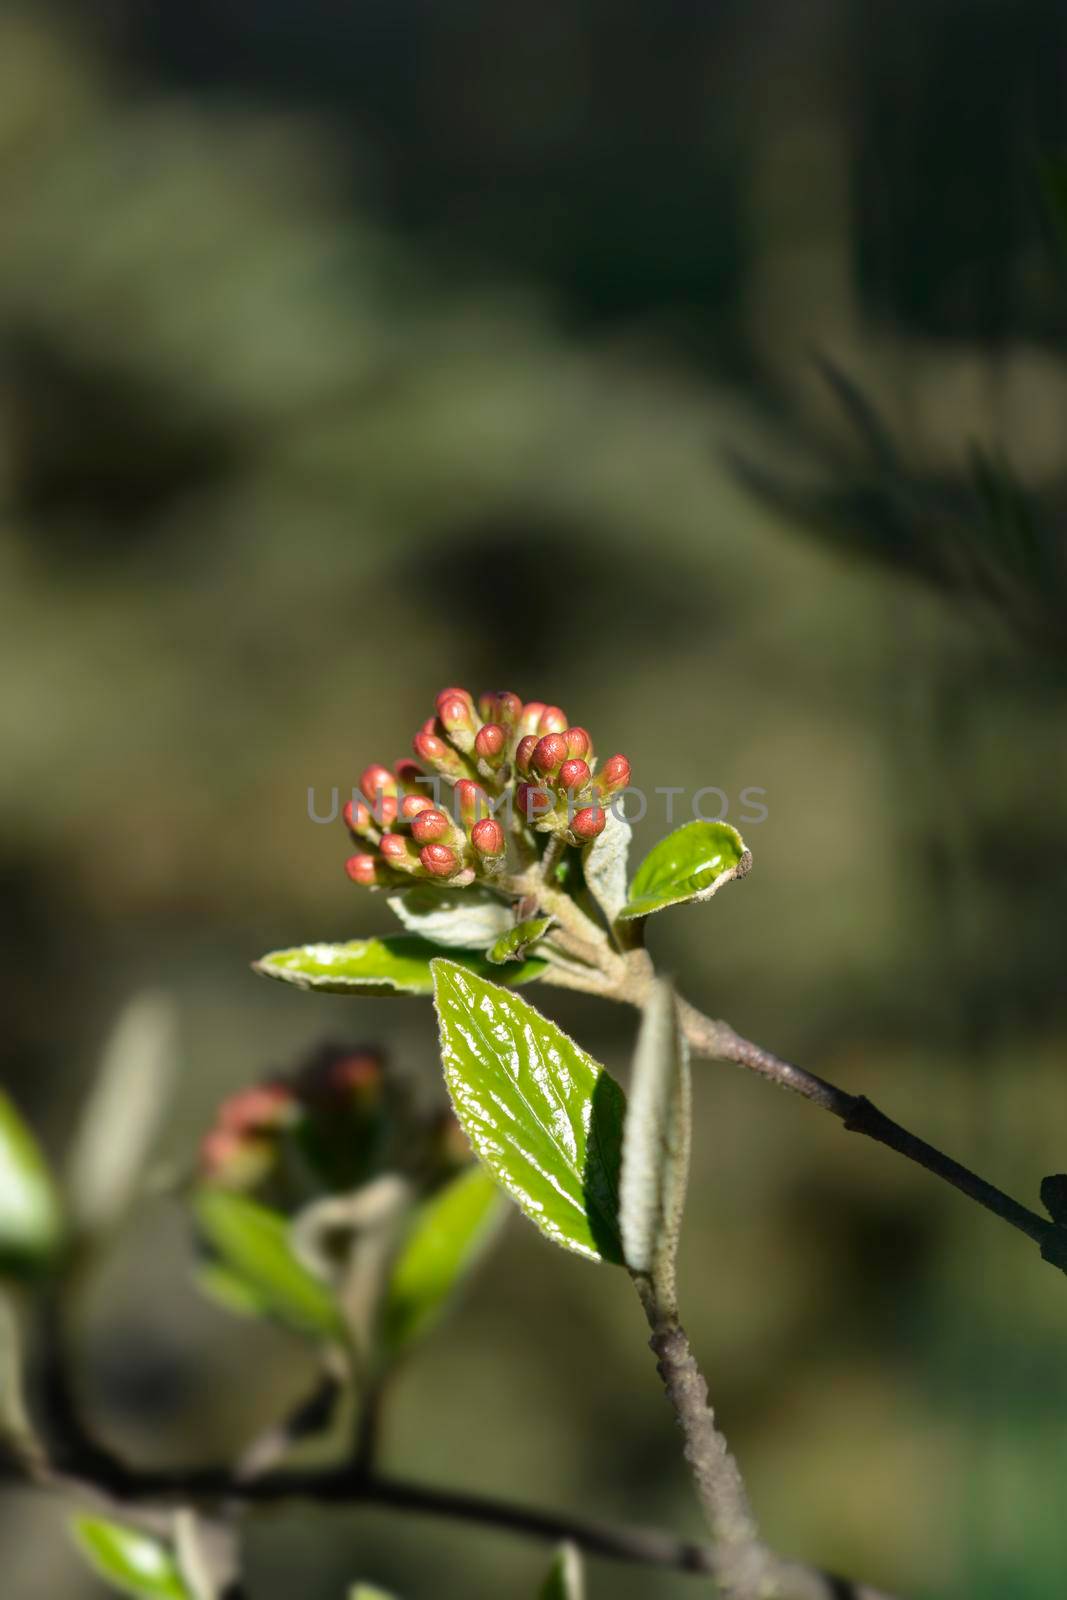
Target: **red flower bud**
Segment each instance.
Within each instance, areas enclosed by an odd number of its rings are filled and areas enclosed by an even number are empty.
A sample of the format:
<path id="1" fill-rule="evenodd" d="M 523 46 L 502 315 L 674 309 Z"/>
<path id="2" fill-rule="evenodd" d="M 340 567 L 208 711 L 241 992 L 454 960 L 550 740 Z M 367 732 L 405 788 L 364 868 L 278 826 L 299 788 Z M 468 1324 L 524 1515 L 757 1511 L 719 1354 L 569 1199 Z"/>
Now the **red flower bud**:
<path id="1" fill-rule="evenodd" d="M 454 785 L 454 815 L 466 827 L 489 810 L 487 797 L 484 790 L 470 779 L 461 779 Z"/>
<path id="2" fill-rule="evenodd" d="M 567 748 L 566 741 L 559 732 L 554 732 L 546 735 L 539 740 L 532 753 L 531 764 L 539 771 L 547 775 L 555 772 L 567 758 Z"/>
<path id="3" fill-rule="evenodd" d="M 373 854 L 362 853 L 350 857 L 345 863 L 345 869 L 347 874 L 352 881 L 363 886 L 372 886 L 380 881 L 379 858 Z"/>
<path id="4" fill-rule="evenodd" d="M 571 826 L 574 833 L 582 840 L 590 840 L 596 838 L 603 830 L 606 825 L 607 816 L 605 811 L 599 806 L 592 806 L 579 811 L 572 820 Z"/>
<path id="5" fill-rule="evenodd" d="M 200 1174 L 203 1179 L 234 1189 L 251 1189 L 267 1176 L 275 1161 L 275 1148 L 271 1140 L 260 1136 L 244 1134 L 227 1128 L 215 1127 L 205 1134 L 200 1144 L 199 1159 Z"/>
<path id="6" fill-rule="evenodd" d="M 448 847 L 439 843 L 431 843 L 424 846 L 418 856 L 424 868 L 434 876 L 446 878 L 451 877 L 456 871 L 460 863 L 454 851 Z"/>
<path id="7" fill-rule="evenodd" d="M 564 762 L 559 771 L 558 780 L 560 786 L 566 790 L 579 792 L 587 786 L 590 780 L 590 771 L 586 762 L 581 759 L 571 759 Z"/>
<path id="8" fill-rule="evenodd" d="M 420 766 L 412 760 L 405 758 L 396 763 L 394 769 L 399 788 L 406 794 L 429 796 L 433 787 L 427 783 L 425 774 Z"/>
<path id="9" fill-rule="evenodd" d="M 379 846 L 380 854 L 389 864 L 402 870 L 412 870 L 415 864 L 413 847 L 410 840 L 400 834 L 387 833 L 382 836 Z"/>
<path id="10" fill-rule="evenodd" d="M 597 775 L 597 786 L 602 796 L 607 796 L 625 788 L 629 785 L 631 773 L 630 763 L 626 757 L 620 754 L 616 754 L 607 760 Z"/>
<path id="11" fill-rule="evenodd" d="M 478 757 L 487 762 L 495 764 L 502 754 L 506 744 L 506 735 L 502 726 L 492 723 L 488 723 L 480 729 L 475 738 L 474 749 Z"/>
<path id="12" fill-rule="evenodd" d="M 456 752 L 435 734 L 421 731 L 414 737 L 413 746 L 416 756 L 428 766 L 444 776 L 459 776 L 467 770 Z"/>
<path id="13" fill-rule="evenodd" d="M 521 815 L 528 820 L 534 821 L 546 815 L 553 807 L 553 798 L 543 787 L 523 783 L 516 786 L 515 795 L 516 804 Z"/>
<path id="14" fill-rule="evenodd" d="M 568 726 L 568 720 L 564 711 L 555 705 L 545 707 L 539 720 L 537 731 L 542 735 L 560 733 L 564 732 Z"/>
<path id="15" fill-rule="evenodd" d="M 493 818 L 484 818 L 474 824 L 470 834 L 471 843 L 479 854 L 486 857 L 497 858 L 505 855 L 506 843 L 504 831 L 500 823 Z"/>
<path id="16" fill-rule="evenodd" d="M 522 703 L 518 696 L 509 691 L 497 691 L 482 694 L 479 699 L 479 711 L 484 721 L 497 723 L 507 730 L 514 729 L 518 724 L 523 712 Z"/>
<path id="17" fill-rule="evenodd" d="M 473 714 L 473 698 L 467 689 L 453 686 L 441 690 L 436 697 L 435 703 L 438 715 L 443 717 L 442 707 L 446 702 L 461 701 Z"/>
<path id="18" fill-rule="evenodd" d="M 228 1097 L 220 1104 L 216 1118 L 218 1126 L 237 1131 L 251 1131 L 280 1127 L 292 1121 L 297 1109 L 294 1093 L 286 1083 L 265 1083 L 251 1086 Z"/>
<path id="19" fill-rule="evenodd" d="M 546 708 L 543 702 L 534 701 L 526 704 L 523 708 L 520 721 L 520 731 L 524 734 L 529 734 L 537 732 L 540 719 Z"/>
<path id="20" fill-rule="evenodd" d="M 592 743 L 587 730 L 582 727 L 574 727 L 566 730 L 565 736 L 567 741 L 568 755 L 574 758 L 586 758 L 592 748 Z"/>
<path id="21" fill-rule="evenodd" d="M 401 817 L 406 821 L 410 821 L 421 813 L 434 808 L 433 801 L 427 793 L 405 795 L 401 805 Z"/>
<path id="22" fill-rule="evenodd" d="M 422 811 L 414 817 L 411 826 L 412 836 L 419 845 L 427 845 L 438 841 L 450 834 L 452 825 L 446 813 L 432 808 Z"/>
<path id="23" fill-rule="evenodd" d="M 363 794 L 372 806 L 377 802 L 379 795 L 383 796 L 396 797 L 398 790 L 396 777 L 389 769 L 379 764 L 372 764 L 362 773 L 359 786 Z"/>
<path id="24" fill-rule="evenodd" d="M 374 832 L 374 822 L 368 807 L 363 802 L 350 799 L 343 808 L 343 818 L 350 832 L 357 835 L 364 835 Z"/>
<path id="25" fill-rule="evenodd" d="M 529 773 L 532 754 L 538 743 L 538 737 L 534 734 L 527 734 L 519 741 L 515 755 L 515 764 L 518 771 L 524 775 Z"/>

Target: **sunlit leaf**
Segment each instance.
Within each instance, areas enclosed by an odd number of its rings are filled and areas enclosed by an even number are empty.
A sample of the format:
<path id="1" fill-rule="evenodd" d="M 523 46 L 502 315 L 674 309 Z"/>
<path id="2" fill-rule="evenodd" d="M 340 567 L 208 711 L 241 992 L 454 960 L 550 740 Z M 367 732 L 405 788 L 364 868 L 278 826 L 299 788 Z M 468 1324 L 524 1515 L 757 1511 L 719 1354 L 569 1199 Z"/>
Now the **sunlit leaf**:
<path id="1" fill-rule="evenodd" d="M 337 1339 L 344 1335 L 341 1317 L 331 1293 L 295 1256 L 290 1242 L 288 1221 L 282 1216 L 242 1195 L 214 1187 L 203 1187 L 194 1198 L 193 1211 L 201 1234 L 220 1260 L 227 1276 L 245 1289 L 243 1304 L 240 1290 L 230 1283 L 230 1295 L 241 1309 L 250 1309 L 253 1304 L 290 1328 L 309 1335 Z M 217 1291 L 228 1279 L 216 1276 L 213 1287 Z"/>
<path id="2" fill-rule="evenodd" d="M 433 962 L 444 1072 L 457 1114 L 479 1156 L 525 1213 L 553 1241 L 593 1259 L 622 1260 L 616 1209 L 625 1095 L 608 1073 L 553 1023 L 524 1000 L 444 959 Z"/>
<path id="3" fill-rule="evenodd" d="M 102 1519 L 79 1517 L 72 1521 L 71 1528 L 79 1547 L 91 1566 L 104 1581 L 119 1592 L 143 1600 L 192 1600 L 191 1592 L 183 1580 L 175 1559 L 164 1544 L 142 1533 Z"/>
<path id="4" fill-rule="evenodd" d="M 678 1023 L 676 1002 L 670 984 L 657 981 L 645 1005 L 633 1065 L 629 1104 L 624 1133 L 620 1197 L 620 1223 L 626 1263 L 632 1271 L 649 1275 L 660 1295 L 674 1297 L 674 1263 L 688 1177 L 691 1117 L 688 1051 Z"/>
<path id="5" fill-rule="evenodd" d="M 387 904 L 409 932 L 419 935 L 434 944 L 454 950 L 482 950 L 491 945 L 513 925 L 511 906 L 490 890 L 472 886 L 461 889 L 437 888 L 428 884 L 419 884 L 413 888 L 390 896 Z"/>
<path id="6" fill-rule="evenodd" d="M 544 937 L 554 921 L 553 916 L 542 916 L 529 919 L 511 927 L 493 945 L 487 952 L 488 961 L 495 965 L 522 960 L 528 950 Z"/>
<path id="7" fill-rule="evenodd" d="M 396 1600 L 392 1594 L 376 1586 L 360 1583 L 349 1590 L 348 1600 Z"/>
<path id="8" fill-rule="evenodd" d="M 751 855 L 736 829 L 726 823 L 695 821 L 682 826 L 658 842 L 640 865 L 630 888 L 628 901 L 619 915 L 624 919 L 643 917 L 675 904 L 707 900 L 725 883 L 746 873 L 751 865 Z"/>
<path id="9" fill-rule="evenodd" d="M 439 946 L 415 935 L 399 935 L 333 944 L 313 944 L 270 953 L 254 965 L 257 972 L 302 988 L 357 995 L 429 994 L 434 991 L 430 963 L 439 952 Z M 510 984 L 524 983 L 538 977 L 547 963 L 532 958 L 509 968 L 504 979 Z M 491 970 L 486 958 L 477 951 L 454 951 L 451 959 L 477 973 Z"/>
<path id="10" fill-rule="evenodd" d="M 582 1560 L 578 1550 L 572 1543 L 565 1543 L 559 1549 L 546 1579 L 539 1592 L 539 1600 L 585 1600 L 585 1586 Z"/>
<path id="11" fill-rule="evenodd" d="M 0 1268 L 18 1271 L 43 1265 L 54 1255 L 61 1241 L 63 1226 L 58 1198 L 48 1167 L 36 1140 L 9 1098 L 0 1090 Z"/>
<path id="12" fill-rule="evenodd" d="M 394 1356 L 423 1334 L 439 1318 L 456 1289 L 484 1251 L 500 1221 L 503 1199 L 491 1175 L 483 1167 L 471 1165 L 419 1206 L 391 1271 L 383 1308 L 382 1337 L 387 1352 Z"/>

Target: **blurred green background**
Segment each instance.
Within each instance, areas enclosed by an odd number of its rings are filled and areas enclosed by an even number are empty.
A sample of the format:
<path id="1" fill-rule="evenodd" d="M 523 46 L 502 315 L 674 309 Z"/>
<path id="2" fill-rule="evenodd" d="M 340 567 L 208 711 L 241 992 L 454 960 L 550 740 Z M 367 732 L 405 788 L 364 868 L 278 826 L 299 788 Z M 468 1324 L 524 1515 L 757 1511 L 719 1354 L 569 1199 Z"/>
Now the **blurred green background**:
<path id="1" fill-rule="evenodd" d="M 302 995 L 254 978 L 248 962 L 278 945 L 386 930 L 390 912 L 343 878 L 344 830 L 309 822 L 306 791 L 347 790 L 367 761 L 399 757 L 443 684 L 508 688 L 563 705 L 607 749 L 627 752 L 639 785 L 709 786 L 766 789 L 767 821 L 747 829 L 756 871 L 710 905 L 657 918 L 651 943 L 689 997 L 766 1044 L 844 1082 L 1033 1205 L 1041 1175 L 1067 1166 L 1063 910 L 1066 887 L 1067 297 L 1055 227 L 1067 130 L 1067 8 L 1053 0 L 555 2 L 231 0 L 227 6 L 72 2 L 0 7 L 0 820 L 2 1080 L 59 1160 L 112 1018 L 131 993 L 162 988 L 178 1006 L 183 1074 L 163 1156 L 186 1161 L 218 1098 L 326 1038 L 379 1041 L 428 1098 L 441 1094 L 430 1007 Z M 685 1319 L 769 1537 L 781 1548 L 914 1596 L 1032 1600 L 1062 1592 L 1067 1559 L 1067 1287 L 1026 1242 L 917 1171 L 733 1068 L 703 1064 L 697 1073 L 698 1147 L 682 1261 Z M 386 1420 L 386 1465 L 425 1479 L 699 1533 L 699 1523 L 636 1303 L 621 1274 L 556 1253 L 516 1216 L 466 1302 L 403 1375 Z M 151 1463 L 231 1454 L 307 1384 L 307 1351 L 281 1334 L 230 1319 L 195 1294 L 181 1211 L 160 1199 L 117 1244 L 78 1309 L 86 1405 L 106 1438 Z M 256 1600 L 329 1600 L 359 1575 L 416 1599 L 533 1594 L 545 1553 L 511 1538 L 371 1512 L 293 1511 L 248 1524 L 249 1576 Z M 61 1535 L 65 1508 L 10 1493 L 0 1505 L 5 1600 L 98 1594 Z M 632 1017 L 546 988 L 535 998 L 623 1077 Z M 592 1597 L 695 1594 L 697 1581 L 594 1566 Z"/>

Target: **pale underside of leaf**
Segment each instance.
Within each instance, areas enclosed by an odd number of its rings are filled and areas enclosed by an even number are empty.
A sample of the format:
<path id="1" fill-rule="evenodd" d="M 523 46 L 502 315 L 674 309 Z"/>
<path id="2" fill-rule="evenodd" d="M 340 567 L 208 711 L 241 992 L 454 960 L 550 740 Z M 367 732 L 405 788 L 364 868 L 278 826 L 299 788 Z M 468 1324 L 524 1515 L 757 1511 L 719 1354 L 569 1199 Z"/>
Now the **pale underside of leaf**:
<path id="1" fill-rule="evenodd" d="M 627 901 L 627 863 L 632 834 L 631 825 L 626 819 L 615 814 L 610 804 L 607 809 L 605 830 L 583 851 L 583 870 L 586 884 L 610 925 L 617 920 Z"/>
<path id="2" fill-rule="evenodd" d="M 622 1260 L 617 1218 L 617 1191 L 624 1095 L 616 1082 L 560 1029 L 522 999 L 441 958 L 433 963 L 445 1077 L 457 1114 L 475 1150 L 520 1207 L 550 1239 L 589 1258 Z"/>
<path id="3" fill-rule="evenodd" d="M 513 926 L 512 907 L 490 890 L 472 886 L 462 889 L 435 888 L 431 885 L 419 885 L 389 897 L 387 904 L 408 931 L 422 936 L 438 946 L 463 950 L 485 950 Z"/>
<path id="4" fill-rule="evenodd" d="M 688 1172 L 691 1116 L 688 1050 L 678 1024 L 676 1004 L 671 986 L 662 980 L 654 986 L 645 1007 L 635 1053 L 629 1104 L 624 1133 L 620 1201 L 620 1223 L 626 1263 L 632 1271 L 646 1274 L 673 1295 L 674 1264 Z"/>

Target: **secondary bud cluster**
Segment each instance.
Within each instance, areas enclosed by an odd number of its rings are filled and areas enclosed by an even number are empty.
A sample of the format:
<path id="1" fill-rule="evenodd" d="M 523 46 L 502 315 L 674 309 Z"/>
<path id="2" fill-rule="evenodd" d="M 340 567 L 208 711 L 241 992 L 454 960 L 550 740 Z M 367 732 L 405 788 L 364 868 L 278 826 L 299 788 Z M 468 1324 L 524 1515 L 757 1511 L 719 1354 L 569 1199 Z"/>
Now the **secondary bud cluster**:
<path id="1" fill-rule="evenodd" d="M 286 1211 L 321 1193 L 348 1190 L 372 1177 L 385 1166 L 394 1165 L 431 1187 L 469 1159 L 470 1151 L 452 1118 L 428 1117 L 416 1103 L 406 1079 L 387 1072 L 381 1054 L 372 1048 L 327 1045 L 317 1050 L 293 1072 L 239 1091 L 222 1101 L 200 1145 L 199 1180 L 251 1193 Z"/>
<path id="2" fill-rule="evenodd" d="M 392 769 L 374 764 L 361 775 L 359 793 L 345 806 L 344 820 L 360 850 L 345 863 L 350 879 L 365 886 L 397 888 L 415 879 L 462 887 L 478 878 L 491 879 L 505 865 L 509 832 L 517 829 L 553 833 L 574 846 L 593 840 L 606 826 L 605 801 L 629 785 L 631 768 L 625 756 L 614 755 L 598 769 L 590 735 L 583 727 L 571 727 L 563 709 L 537 701 L 524 703 L 511 691 L 484 693 L 476 701 L 467 690 L 451 687 L 437 695 L 435 714 L 418 729 L 412 741 L 414 758 L 397 762 Z"/>

